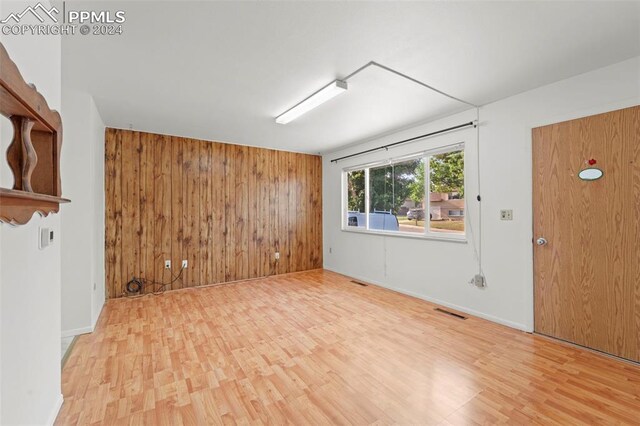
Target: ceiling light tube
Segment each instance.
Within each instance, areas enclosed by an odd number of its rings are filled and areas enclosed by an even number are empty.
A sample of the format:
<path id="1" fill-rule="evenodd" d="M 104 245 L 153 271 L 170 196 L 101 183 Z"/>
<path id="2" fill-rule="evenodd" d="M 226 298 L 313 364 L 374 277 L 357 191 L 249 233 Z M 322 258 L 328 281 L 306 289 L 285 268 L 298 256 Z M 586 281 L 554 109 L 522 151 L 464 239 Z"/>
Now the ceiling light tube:
<path id="1" fill-rule="evenodd" d="M 347 90 L 347 83 L 344 81 L 336 80 L 331 83 L 310 96 L 304 100 L 280 115 L 276 117 L 275 121 L 279 124 L 286 124 L 322 104 Z"/>

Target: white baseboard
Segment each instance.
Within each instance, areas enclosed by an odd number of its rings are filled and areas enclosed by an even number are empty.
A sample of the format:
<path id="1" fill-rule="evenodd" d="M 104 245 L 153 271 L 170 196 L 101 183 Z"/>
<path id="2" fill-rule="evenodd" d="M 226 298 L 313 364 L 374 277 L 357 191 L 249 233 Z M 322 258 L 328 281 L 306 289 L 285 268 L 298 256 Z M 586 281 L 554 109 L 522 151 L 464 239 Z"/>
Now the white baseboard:
<path id="1" fill-rule="evenodd" d="M 94 326 L 89 326 L 85 327 L 72 329 L 62 331 L 61 336 L 62 337 L 70 337 L 79 335 L 93 332 L 94 330 Z"/>
<path id="2" fill-rule="evenodd" d="M 63 395 L 61 394 L 60 394 L 53 409 L 46 424 L 49 425 L 53 425 L 59 413 L 64 401 Z"/>
<path id="3" fill-rule="evenodd" d="M 96 329 L 95 328 L 102 312 L 106 301 L 103 301 L 103 302 L 97 315 L 92 319 L 92 323 L 91 328 L 92 326 L 92 331 Z"/>
<path id="4" fill-rule="evenodd" d="M 70 337 L 79 335 L 83 334 L 92 333 L 95 329 L 97 323 L 99 319 L 105 304 L 104 301 L 101 307 L 100 311 L 96 317 L 92 319 L 92 323 L 90 326 L 73 329 L 65 330 L 61 331 L 61 337 Z"/>
<path id="5" fill-rule="evenodd" d="M 510 321 L 477 311 L 466 307 L 454 304 L 435 298 L 400 288 L 390 286 L 384 283 L 365 277 L 357 276 L 334 270 L 325 266 L 325 269 L 363 281 L 400 293 L 423 300 L 446 307 L 496 323 L 512 328 L 527 332 L 533 332 L 533 329 L 524 324 Z"/>

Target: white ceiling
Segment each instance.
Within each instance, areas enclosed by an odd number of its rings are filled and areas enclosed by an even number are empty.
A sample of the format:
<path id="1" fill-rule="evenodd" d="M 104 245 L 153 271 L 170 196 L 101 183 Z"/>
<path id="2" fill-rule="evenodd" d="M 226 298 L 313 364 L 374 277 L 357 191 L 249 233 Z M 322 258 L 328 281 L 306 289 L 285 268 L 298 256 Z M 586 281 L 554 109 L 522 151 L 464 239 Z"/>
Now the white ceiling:
<path id="1" fill-rule="evenodd" d="M 92 93 L 106 125 L 198 138 L 312 153 L 324 152 L 462 109 L 461 105 L 433 94 L 426 89 L 377 68 L 369 68 L 349 81 L 349 91 L 285 126 L 274 123 L 274 117 L 333 80 L 345 76 L 372 59 L 421 80 L 455 96 L 480 105 L 568 77 L 640 55 L 640 2 L 375 2 L 93 2 L 82 4 L 67 0 L 66 9 L 122 9 L 126 11 L 123 36 L 65 36 L 63 43 L 63 81 Z"/>

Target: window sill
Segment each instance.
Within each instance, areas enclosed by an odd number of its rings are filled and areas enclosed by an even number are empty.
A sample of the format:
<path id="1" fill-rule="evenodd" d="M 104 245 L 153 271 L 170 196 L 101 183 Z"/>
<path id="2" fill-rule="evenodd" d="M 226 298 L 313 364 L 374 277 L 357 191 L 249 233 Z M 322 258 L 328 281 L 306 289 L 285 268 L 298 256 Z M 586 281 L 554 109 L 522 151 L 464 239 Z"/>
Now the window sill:
<path id="1" fill-rule="evenodd" d="M 429 240 L 450 242 L 457 243 L 467 244 L 466 234 L 462 235 L 457 234 L 442 236 L 436 235 L 414 234 L 398 232 L 381 231 L 363 230 L 342 228 L 340 231 L 359 234 L 372 235 L 387 236 L 423 240 Z"/>

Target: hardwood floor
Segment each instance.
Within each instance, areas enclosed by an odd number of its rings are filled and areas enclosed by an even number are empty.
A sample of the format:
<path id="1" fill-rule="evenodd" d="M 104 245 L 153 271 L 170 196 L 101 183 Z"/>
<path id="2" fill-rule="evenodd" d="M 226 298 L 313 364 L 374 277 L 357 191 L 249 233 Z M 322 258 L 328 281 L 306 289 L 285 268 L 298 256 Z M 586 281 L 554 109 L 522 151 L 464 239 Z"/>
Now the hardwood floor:
<path id="1" fill-rule="evenodd" d="M 317 270 L 216 287 L 195 288 L 133 299 L 109 300 L 94 333 L 80 336 L 63 371 L 64 403 L 56 424 L 220 424 L 224 423 L 279 424 L 390 424 L 634 424 L 640 420 L 640 367 L 577 348 L 474 318 L 462 320 L 433 310 L 435 305 L 371 285 L 363 287 L 338 274 Z"/>

